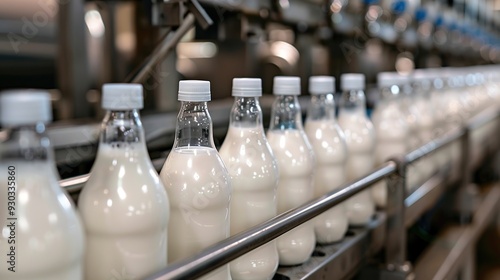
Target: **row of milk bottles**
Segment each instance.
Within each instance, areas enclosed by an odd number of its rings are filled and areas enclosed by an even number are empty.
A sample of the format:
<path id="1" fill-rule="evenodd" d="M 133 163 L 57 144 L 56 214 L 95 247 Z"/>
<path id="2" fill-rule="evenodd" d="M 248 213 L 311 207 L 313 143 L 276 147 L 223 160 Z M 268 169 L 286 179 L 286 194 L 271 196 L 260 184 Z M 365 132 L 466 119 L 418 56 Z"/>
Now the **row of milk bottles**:
<path id="1" fill-rule="evenodd" d="M 103 87 L 102 106 L 107 112 L 102 124 L 98 152 L 88 180 L 79 195 L 78 213 L 58 184 L 53 154 L 44 126 L 52 119 L 49 93 L 38 91 L 13 91 L 0 95 L 0 121 L 9 134 L 0 147 L 1 166 L 5 171 L 0 176 L 6 189 L 8 167 L 15 167 L 17 223 L 15 230 L 16 273 L 10 273 L 6 261 L 0 264 L 0 277 L 11 279 L 138 279 L 154 273 L 170 263 L 186 258 L 215 243 L 274 217 L 278 214 L 297 207 L 335 188 L 345 181 L 367 173 L 372 167 L 370 155 L 374 141 L 372 130 L 364 114 L 363 75 L 347 75 L 342 78 L 346 90 L 340 121 L 352 128 L 345 137 L 335 119 L 333 77 L 311 77 L 312 100 L 305 128 L 302 123 L 301 109 L 297 98 L 300 93 L 300 79 L 296 77 L 276 77 L 274 83 L 275 101 L 273 105 L 270 129 L 265 136 L 259 99 L 262 93 L 260 79 L 233 79 L 234 104 L 231 110 L 229 131 L 219 153 L 215 147 L 212 135 L 212 123 L 207 105 L 211 98 L 209 81 L 180 81 L 178 98 L 182 105 L 177 118 L 176 136 L 173 147 L 159 175 L 155 171 L 149 158 L 144 139 L 144 132 L 138 112 L 143 106 L 142 86 L 129 84 L 108 84 Z M 375 209 L 368 194 L 361 194 L 300 226 L 203 277 L 207 279 L 272 279 L 279 265 L 298 265 L 309 259 L 317 243 L 330 243 L 342 239 L 349 223 L 361 225 L 369 220 Z M 10 249 L 8 224 L 3 224 L 0 251 L 6 252 Z M 8 193 L 2 190 L 0 198 L 3 206 L 8 202 Z M 7 221 L 8 215 L 2 208 L 0 220 Z M 353 158 L 348 158 L 348 148 L 353 151 Z"/>
<path id="2" fill-rule="evenodd" d="M 415 72 L 412 79 L 392 73 L 379 74 L 381 98 L 371 120 L 367 117 L 363 74 L 344 74 L 341 78 L 342 93 L 337 121 L 334 100 L 334 78 L 325 76 L 311 77 L 309 83 L 311 99 L 304 127 L 299 103 L 300 79 L 296 77 L 275 77 L 273 91 L 275 95 L 269 129 L 265 135 L 259 99 L 262 93 L 260 79 L 233 79 L 234 104 L 231 110 L 229 129 L 225 140 L 218 153 L 212 139 L 212 124 L 207 104 L 210 99 L 210 84 L 206 81 L 180 81 L 178 98 L 182 105 L 178 115 L 174 145 L 159 175 L 155 171 L 148 156 L 138 110 L 143 107 L 142 86 L 127 84 L 108 84 L 103 87 L 102 105 L 107 112 L 102 124 L 98 153 L 88 181 L 81 192 L 78 203 L 79 215 L 58 184 L 53 155 L 44 125 L 52 119 L 49 93 L 33 91 L 6 92 L 0 96 L 0 120 L 3 127 L 9 128 L 6 139 L 0 146 L 1 183 L 4 187 L 0 194 L 1 205 L 7 205 L 7 169 L 14 167 L 16 171 L 16 261 L 19 265 L 14 273 L 8 271 L 9 263 L 0 262 L 0 279 L 138 279 L 158 271 L 167 264 L 186 258 L 217 242 L 272 218 L 337 188 L 346 181 L 355 179 L 367 174 L 378 164 L 397 154 L 402 154 L 442 134 L 451 127 L 449 117 L 459 113 L 459 125 L 499 99 L 494 77 L 470 78 L 467 84 L 447 82 L 458 75 L 438 76 L 436 72 Z M 332 243 L 342 239 L 349 225 L 362 226 L 369 222 L 375 211 L 375 204 L 385 206 L 387 193 L 383 182 L 368 190 L 360 193 L 317 217 L 201 278 L 204 279 L 272 279 L 279 265 L 299 265 L 310 258 L 316 243 Z M 407 179 L 415 184 L 452 159 L 453 153 L 446 150 L 410 167 Z M 0 250 L 5 253 L 14 245 L 9 242 L 10 229 L 3 223 Z M 1 209 L 0 221 L 7 221 L 8 213 Z M 487 133 L 483 131 L 476 137 L 480 142 Z M 450 105 L 457 103 L 466 113 Z M 437 111 L 447 117 L 438 117 Z"/>
<path id="3" fill-rule="evenodd" d="M 376 134 L 375 162 L 379 164 L 393 157 L 407 153 L 429 142 L 465 125 L 474 117 L 480 113 L 492 107 L 498 109 L 500 101 L 500 93 L 497 80 L 498 74 L 490 67 L 488 71 L 478 67 L 470 68 L 449 68 L 418 70 L 407 76 L 392 72 L 378 73 L 379 98 L 372 116 Z M 454 177 L 460 172 L 459 164 L 463 157 L 473 162 L 477 162 L 482 145 L 497 127 L 496 122 L 490 122 L 471 132 L 471 149 L 470 154 L 462 155 L 461 145 L 459 140 L 453 142 L 437 152 L 427 156 L 408 166 L 406 176 L 406 185 L 408 192 L 413 190 L 437 171 L 450 170 Z M 387 197 L 385 182 L 379 182 L 373 189 L 374 198 L 378 206 L 385 206 Z"/>

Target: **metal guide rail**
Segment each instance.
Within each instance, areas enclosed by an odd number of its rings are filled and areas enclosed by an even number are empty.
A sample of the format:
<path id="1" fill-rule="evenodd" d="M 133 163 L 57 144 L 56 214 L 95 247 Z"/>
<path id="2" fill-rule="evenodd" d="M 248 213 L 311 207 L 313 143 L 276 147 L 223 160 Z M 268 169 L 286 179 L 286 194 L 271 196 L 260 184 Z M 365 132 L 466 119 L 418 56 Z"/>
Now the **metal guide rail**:
<path id="1" fill-rule="evenodd" d="M 412 275 L 412 267 L 406 260 L 406 229 L 431 207 L 447 189 L 451 182 L 459 182 L 459 188 L 464 190 L 471 181 L 470 173 L 476 166 L 469 159 L 471 148 L 471 139 L 472 131 L 487 126 L 492 128 L 492 133 L 500 133 L 500 111 L 496 108 L 491 108 L 479 114 L 468 122 L 464 127 L 455 129 L 401 157 L 397 157 L 383 164 L 369 174 L 352 182 L 348 182 L 338 189 L 295 209 L 285 212 L 266 222 L 224 240 L 186 259 L 171 264 L 164 269 L 145 279 L 195 279 L 219 267 L 272 240 L 297 226 L 306 222 L 376 183 L 386 178 L 388 190 L 387 206 L 383 213 L 379 212 L 367 227 L 350 229 L 347 236 L 341 243 L 325 246 L 318 246 L 310 261 L 298 267 L 280 267 L 277 273 L 292 279 L 315 279 L 327 276 L 327 279 L 342 279 L 352 275 L 355 270 L 359 268 L 363 260 L 383 249 L 385 260 L 379 266 L 384 276 L 393 279 L 406 279 Z M 409 195 L 407 195 L 405 178 L 408 166 L 422 158 L 459 142 L 461 158 L 457 164 L 452 162 L 453 168 L 458 169 L 459 178 L 450 177 L 452 167 L 443 168 Z M 72 192 L 77 192 L 88 179 L 88 174 L 61 181 L 61 186 Z M 473 143 L 483 147 L 482 157 L 489 151 L 498 151 L 497 138 L 489 136 L 484 143 Z M 473 209 L 467 204 L 468 198 L 464 196 L 459 207 L 460 216 L 465 218 L 473 216 Z M 332 270 L 336 272 L 328 274 Z"/>

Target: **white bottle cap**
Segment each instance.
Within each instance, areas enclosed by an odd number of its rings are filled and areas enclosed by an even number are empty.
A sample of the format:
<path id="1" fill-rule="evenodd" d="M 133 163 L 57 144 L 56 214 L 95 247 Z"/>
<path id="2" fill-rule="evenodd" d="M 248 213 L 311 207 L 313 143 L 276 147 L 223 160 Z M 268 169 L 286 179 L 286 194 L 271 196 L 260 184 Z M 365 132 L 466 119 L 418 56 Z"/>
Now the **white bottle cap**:
<path id="1" fill-rule="evenodd" d="M 102 108 L 108 110 L 122 110 L 143 109 L 143 88 L 141 84 L 121 84 L 117 83 L 115 84 L 104 84 L 102 88 Z"/>
<path id="2" fill-rule="evenodd" d="M 309 78 L 309 92 L 314 95 L 317 94 L 326 94 L 333 93 L 335 92 L 334 87 L 335 82 L 335 78 L 331 76 L 313 76 Z"/>
<path id="3" fill-rule="evenodd" d="M 341 86 L 342 90 L 363 90 L 365 87 L 365 78 L 364 74 L 352 73 L 348 73 L 350 74 L 343 74 L 341 77 Z"/>
<path id="4" fill-rule="evenodd" d="M 3 126 L 10 127 L 35 124 L 38 122 L 42 122 L 46 123 L 51 121 L 52 118 L 50 94 L 48 92 L 39 90 L 10 90 L 0 95 L 0 120 Z"/>
<path id="5" fill-rule="evenodd" d="M 232 96 L 243 97 L 257 97 L 262 96 L 262 84 L 261 79 L 257 78 L 235 78 L 233 79 L 232 90 Z"/>
<path id="6" fill-rule="evenodd" d="M 388 87 L 395 85 L 400 86 L 407 84 L 409 81 L 409 77 L 407 76 L 402 75 L 396 72 L 382 72 L 377 75 L 377 79 L 379 88 Z"/>
<path id="7" fill-rule="evenodd" d="M 274 76 L 273 87 L 273 94 L 276 95 L 300 95 L 301 90 L 300 87 L 300 78 L 298 77 L 286 76 L 276 76 L 275 78 Z"/>
<path id="8" fill-rule="evenodd" d="M 202 102 L 211 101 L 210 81 L 194 80 L 182 80 L 184 81 L 179 81 L 179 85 L 178 98 L 179 101 L 198 102 Z"/>

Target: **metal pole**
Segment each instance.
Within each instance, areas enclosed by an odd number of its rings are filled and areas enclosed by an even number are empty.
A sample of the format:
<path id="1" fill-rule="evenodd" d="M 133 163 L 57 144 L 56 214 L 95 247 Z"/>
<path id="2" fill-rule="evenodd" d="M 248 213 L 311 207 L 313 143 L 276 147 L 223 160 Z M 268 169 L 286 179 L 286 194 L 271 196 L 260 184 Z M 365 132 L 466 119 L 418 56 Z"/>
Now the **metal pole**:
<path id="1" fill-rule="evenodd" d="M 406 196 L 406 174 L 408 165 L 404 160 L 404 158 L 393 159 L 397 164 L 396 172 L 392 174 L 387 178 L 388 200 L 386 211 L 388 216 L 387 225 L 387 233 L 385 245 L 385 261 L 387 270 L 384 274 L 383 279 L 406 279 L 406 274 L 410 272 L 411 267 L 406 260 L 406 247 L 407 243 L 405 221 L 405 203 L 404 203 Z"/>
<path id="2" fill-rule="evenodd" d="M 471 166 L 469 158 L 470 148 L 470 140 L 471 130 L 468 125 L 464 127 L 464 133 L 461 138 L 461 159 L 460 166 L 461 180 L 460 187 L 458 191 L 458 195 L 459 203 L 458 202 L 459 220 L 460 224 L 467 224 L 472 221 L 473 209 L 473 195 L 472 190 L 469 190 L 469 185 L 471 182 Z"/>
<path id="3" fill-rule="evenodd" d="M 337 205 L 352 196 L 366 189 L 376 182 L 391 174 L 396 171 L 396 164 L 390 161 L 363 178 L 345 185 L 337 190 L 329 193 L 302 206 L 284 213 L 270 220 L 248 230 L 224 240 L 208 248 L 193 256 L 181 261 L 172 264 L 161 271 L 147 278 L 149 280 L 155 279 L 160 280 L 179 280 L 194 279 L 203 275 L 272 240 L 301 224 L 308 221 L 332 207 Z"/>
<path id="4" fill-rule="evenodd" d="M 153 71 L 154 67 L 158 65 L 177 44 L 188 31 L 194 26 L 195 20 L 194 14 L 189 13 L 183 21 L 179 28 L 174 32 L 170 32 L 165 38 L 155 49 L 151 55 L 146 59 L 144 64 L 134 71 L 133 74 L 127 77 L 126 81 L 132 83 L 142 83 L 150 76 Z"/>
<path id="5" fill-rule="evenodd" d="M 85 12 L 84 1 L 80 0 L 74 0 L 72 1 L 60 1 L 58 15 L 58 56 L 57 60 L 58 72 L 58 86 L 63 94 L 63 98 L 64 106 L 61 107 L 62 111 L 59 117 L 62 119 L 89 117 L 91 107 L 86 98 L 86 94 L 90 86 L 90 81 L 86 45 L 86 36 L 84 16 Z"/>

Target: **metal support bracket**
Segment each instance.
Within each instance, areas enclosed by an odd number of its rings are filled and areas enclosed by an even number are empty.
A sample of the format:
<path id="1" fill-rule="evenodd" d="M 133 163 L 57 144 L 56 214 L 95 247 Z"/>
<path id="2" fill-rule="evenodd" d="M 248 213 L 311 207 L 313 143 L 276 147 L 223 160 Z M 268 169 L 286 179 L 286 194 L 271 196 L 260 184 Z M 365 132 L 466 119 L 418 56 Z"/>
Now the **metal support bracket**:
<path id="1" fill-rule="evenodd" d="M 468 224 L 472 222 L 472 218 L 474 210 L 474 202 L 478 192 L 474 185 L 471 184 L 471 163 L 469 159 L 470 145 L 471 128 L 466 127 L 464 133 L 460 139 L 460 143 L 461 147 L 460 150 L 461 154 L 460 165 L 461 183 L 458 192 L 458 200 L 457 204 L 458 208 L 458 219 L 460 224 Z"/>
<path id="2" fill-rule="evenodd" d="M 411 279 L 411 275 L 412 266 L 406 259 L 406 247 L 407 239 L 406 235 L 405 216 L 406 181 L 407 163 L 403 158 L 390 159 L 397 164 L 396 172 L 388 176 L 386 180 L 388 191 L 388 200 L 386 212 L 388 216 L 387 219 L 387 232 L 385 244 L 385 267 L 381 271 L 380 279 L 392 279 L 396 280 Z"/>

